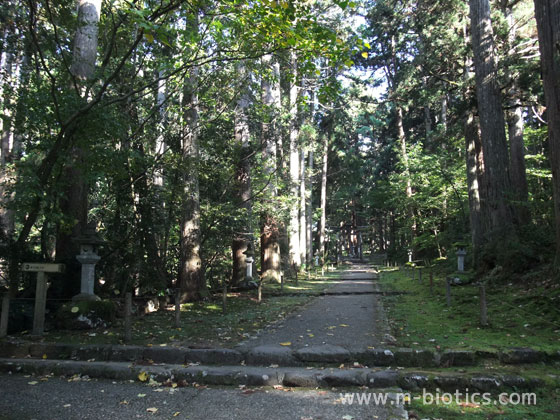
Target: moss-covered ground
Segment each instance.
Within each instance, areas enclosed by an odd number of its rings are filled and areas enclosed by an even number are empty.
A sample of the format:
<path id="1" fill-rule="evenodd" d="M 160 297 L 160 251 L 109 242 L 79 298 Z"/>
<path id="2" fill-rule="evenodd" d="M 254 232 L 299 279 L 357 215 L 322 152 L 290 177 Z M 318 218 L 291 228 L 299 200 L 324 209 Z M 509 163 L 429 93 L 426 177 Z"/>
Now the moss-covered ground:
<path id="1" fill-rule="evenodd" d="M 144 315 L 135 315 L 133 319 L 131 344 L 160 346 L 175 345 L 199 347 L 230 347 L 246 339 L 272 323 L 282 320 L 285 316 L 309 302 L 317 294 L 329 288 L 334 280 L 338 277 L 340 270 L 332 270 L 323 274 L 314 270 L 309 274 L 299 274 L 297 284 L 294 278 L 286 278 L 283 287 L 279 283 L 263 283 L 262 301 L 258 303 L 256 290 L 228 293 L 225 313 L 222 307 L 222 296 L 219 292 L 206 301 L 181 305 L 181 320 L 180 327 L 175 327 L 174 305 L 169 305 L 161 310 Z M 81 344 L 114 344 L 123 343 L 123 321 L 121 316 L 110 327 L 84 331 L 47 330 L 42 340 L 48 342 L 59 342 Z M 29 331 L 12 335 L 12 338 L 25 339 L 29 336 Z"/>
<path id="2" fill-rule="evenodd" d="M 527 347 L 547 351 L 560 351 L 560 285 L 548 277 L 545 271 L 531 278 L 504 280 L 486 283 L 486 294 L 489 326 L 480 325 L 480 310 L 479 287 L 475 282 L 451 287 L 451 306 L 447 306 L 446 297 L 446 271 L 435 267 L 433 271 L 433 293 L 430 292 L 430 282 L 429 269 L 423 268 L 422 283 L 418 282 L 419 268 L 415 269 L 414 277 L 411 269 L 383 269 L 380 281 L 383 290 L 405 292 L 399 295 L 386 295 L 383 300 L 394 335 L 401 347 L 444 349 L 448 348 L 493 351 L 497 351 L 513 347 Z"/>

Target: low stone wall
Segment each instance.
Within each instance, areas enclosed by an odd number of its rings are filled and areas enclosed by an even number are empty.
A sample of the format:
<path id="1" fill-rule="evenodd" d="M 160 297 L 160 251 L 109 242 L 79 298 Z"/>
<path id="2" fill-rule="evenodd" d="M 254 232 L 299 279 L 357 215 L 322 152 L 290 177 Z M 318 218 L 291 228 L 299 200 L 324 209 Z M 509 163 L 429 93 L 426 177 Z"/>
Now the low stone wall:
<path id="1" fill-rule="evenodd" d="M 448 350 L 440 352 L 424 349 L 399 348 L 395 349 L 366 349 L 358 351 L 351 351 L 342 347 L 330 345 L 309 346 L 298 349 L 276 345 L 266 345 L 242 350 L 220 348 L 194 349 L 183 347 L 156 347 L 124 345 L 78 345 L 47 343 L 10 342 L 0 342 L 0 357 L 11 358 L 23 358 L 27 357 L 66 360 L 86 360 L 121 362 L 151 361 L 155 363 L 183 364 L 228 365 L 246 364 L 256 366 L 311 366 L 316 365 L 325 366 L 347 364 L 351 366 L 355 364 L 371 367 L 418 367 L 422 368 L 476 366 L 485 360 L 492 359 L 496 362 L 505 364 L 560 363 L 560 351 L 553 353 L 538 351 L 526 348 L 515 348 L 496 353 L 461 350 Z"/>

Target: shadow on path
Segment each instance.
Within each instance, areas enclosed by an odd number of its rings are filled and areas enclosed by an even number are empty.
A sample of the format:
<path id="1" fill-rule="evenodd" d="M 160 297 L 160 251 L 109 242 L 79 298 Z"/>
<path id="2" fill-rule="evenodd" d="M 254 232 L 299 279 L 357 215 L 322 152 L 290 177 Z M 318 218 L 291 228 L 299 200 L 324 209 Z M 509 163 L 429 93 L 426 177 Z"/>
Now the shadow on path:
<path id="1" fill-rule="evenodd" d="M 330 295 L 318 297 L 300 310 L 293 313 L 280 323 L 268 327 L 263 330 L 254 338 L 241 343 L 238 348 L 247 348 L 265 345 L 280 345 L 280 343 L 291 343 L 291 349 L 297 349 L 309 346 L 331 345 L 343 347 L 352 351 L 356 351 L 379 346 L 384 336 L 389 330 L 387 320 L 380 300 L 382 296 L 371 294 L 355 295 Z M 339 278 L 326 292 L 330 293 L 372 293 L 379 292 L 376 271 L 366 264 L 353 264 L 350 268 L 342 272 Z"/>

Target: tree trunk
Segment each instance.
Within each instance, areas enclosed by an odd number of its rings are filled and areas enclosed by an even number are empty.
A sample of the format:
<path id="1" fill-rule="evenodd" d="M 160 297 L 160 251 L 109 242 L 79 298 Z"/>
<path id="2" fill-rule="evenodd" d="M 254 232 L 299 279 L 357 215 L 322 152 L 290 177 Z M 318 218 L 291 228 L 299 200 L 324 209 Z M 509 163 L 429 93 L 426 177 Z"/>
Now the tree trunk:
<path id="1" fill-rule="evenodd" d="M 251 185 L 251 163 L 249 157 L 251 152 L 250 147 L 250 132 L 248 118 L 248 109 L 250 105 L 250 100 L 247 85 L 249 82 L 246 68 L 243 63 L 239 63 L 238 74 L 242 80 L 243 92 L 239 97 L 235 111 L 235 137 L 236 145 L 240 150 L 236 173 L 236 183 L 238 203 L 243 212 L 241 229 L 234 233 L 234 237 L 232 243 L 232 261 L 233 259 L 231 285 L 235 286 L 245 279 L 247 267 L 246 259 L 247 255 L 245 253 L 252 241 L 252 233 L 251 220 L 252 216 Z"/>
<path id="2" fill-rule="evenodd" d="M 306 248 L 307 246 L 307 234 L 306 203 L 307 199 L 306 182 L 306 160 L 305 158 L 306 154 L 304 148 L 302 147 L 299 154 L 300 160 L 299 169 L 300 167 L 299 182 L 299 241 L 300 259 L 302 264 L 308 265 Z"/>
<path id="3" fill-rule="evenodd" d="M 289 227 L 289 243 L 290 265 L 298 267 L 302 264 L 300 247 L 299 216 L 299 205 L 300 187 L 299 183 L 300 175 L 300 156 L 298 144 L 299 131 L 298 128 L 298 108 L 297 104 L 298 92 L 298 88 L 296 84 L 297 76 L 297 60 L 294 51 L 291 54 L 291 64 L 293 75 L 289 91 L 290 121 L 289 131 L 290 147 L 290 194 L 293 200 L 297 200 L 290 206 Z"/>
<path id="4" fill-rule="evenodd" d="M 158 188 L 162 188 L 164 184 L 164 176 L 161 161 L 163 156 L 166 151 L 167 147 L 165 139 L 165 131 L 167 127 L 166 114 L 166 84 L 163 78 L 165 73 L 161 70 L 155 74 L 158 79 L 156 95 L 156 101 L 159 113 L 159 120 L 158 135 L 155 142 L 154 150 L 156 161 L 161 162 L 156 164 L 153 174 L 153 185 Z"/>
<path id="5" fill-rule="evenodd" d="M 484 241 L 484 234 L 485 228 L 481 202 L 484 195 L 484 165 L 479 123 L 476 114 L 476 107 L 473 100 L 473 104 L 469 104 L 465 116 L 464 128 L 468 194 L 469 202 L 469 210 L 471 238 L 473 253 L 473 266 L 478 267 L 479 258 Z M 472 58 L 467 54 L 464 69 L 464 77 L 465 87 L 464 96 L 469 100 L 474 97 L 474 82 L 472 82 Z M 468 39 L 467 26 L 465 25 L 463 29 L 464 35 L 464 44 L 468 45 Z"/>
<path id="6" fill-rule="evenodd" d="M 0 98 L 2 101 L 2 113 L 0 135 L 0 242 L 7 244 L 11 241 L 15 229 L 14 210 L 9 206 L 13 199 L 13 195 L 8 192 L 11 181 L 11 172 L 9 165 L 13 162 L 17 148 L 13 124 L 13 117 L 14 101 L 17 97 L 11 92 L 17 92 L 18 88 L 17 84 L 19 77 L 19 65 L 17 57 L 10 51 L 11 47 L 2 54 L 1 67 L 4 79 L 0 85 Z M 4 93 L 6 85 L 11 86 L 8 90 L 11 94 Z"/>
<path id="7" fill-rule="evenodd" d="M 480 167 L 479 163 L 481 154 L 479 126 L 475 116 L 474 110 L 471 109 L 466 115 L 465 126 L 466 168 L 467 166 L 467 179 L 470 215 L 471 235 L 473 250 L 473 264 L 477 268 L 481 247 L 484 241 L 484 229 L 481 212 L 481 204 L 479 186 Z"/>
<path id="8" fill-rule="evenodd" d="M 448 102 L 447 94 L 443 94 L 441 98 L 441 121 L 442 131 L 445 133 L 447 131 L 447 127 L 448 123 L 447 122 Z"/>
<path id="9" fill-rule="evenodd" d="M 182 217 L 180 231 L 179 270 L 178 281 L 182 302 L 202 299 L 207 293 L 201 256 L 200 207 L 199 180 L 198 168 L 199 162 L 198 123 L 198 68 L 194 67 L 185 81 L 183 96 L 183 109 L 186 131 L 183 135 L 182 153 L 183 175 L 183 194 Z M 198 22 L 197 15 L 190 17 L 193 31 L 198 31 Z"/>
<path id="10" fill-rule="evenodd" d="M 432 129 L 431 113 L 429 105 L 429 103 L 426 103 L 424 107 L 424 117 L 425 133 L 426 139 L 429 139 L 431 135 Z M 423 76 L 422 80 L 423 88 L 427 95 L 428 86 L 427 79 L 427 76 Z"/>
<path id="11" fill-rule="evenodd" d="M 506 66 L 505 71 L 511 85 L 508 95 L 509 109 L 507 117 L 508 135 L 510 147 L 510 167 L 511 183 L 515 205 L 517 222 L 521 226 L 525 225 L 530 222 L 530 214 L 528 206 L 528 187 L 526 173 L 524 142 L 524 122 L 517 77 L 512 69 Z M 516 38 L 516 28 L 517 22 L 514 21 L 512 6 L 508 3 L 503 9 L 504 15 L 508 23 L 508 51 L 512 52 Z"/>
<path id="12" fill-rule="evenodd" d="M 401 158 L 403 163 L 406 180 L 406 194 L 408 201 L 407 206 L 410 219 L 412 222 L 410 240 L 411 245 L 416 235 L 417 228 L 413 205 L 412 202 L 412 183 L 411 179 L 405 133 L 403 123 L 403 112 L 401 106 L 397 104 L 396 115 L 397 119 L 396 121 L 399 141 L 401 149 Z"/>
<path id="13" fill-rule="evenodd" d="M 510 146 L 511 183 L 514 194 L 514 199 L 516 203 L 516 215 L 519 225 L 523 226 L 530 222 L 530 214 L 528 206 L 528 186 L 526 174 L 524 139 L 524 124 L 521 105 L 517 99 L 514 107 L 509 113 L 508 118 L 508 127 Z"/>
<path id="14" fill-rule="evenodd" d="M 305 209 L 306 215 L 306 240 L 307 262 L 309 266 L 313 265 L 313 222 L 312 191 L 313 191 L 312 184 L 312 177 L 314 161 L 314 154 L 311 149 L 308 153 L 308 163 L 306 173 L 306 177 L 305 181 L 306 185 L 306 194 L 307 192 Z"/>
<path id="15" fill-rule="evenodd" d="M 553 194 L 556 225 L 556 252 L 555 265 L 560 267 L 560 46 L 560 0 L 534 0 L 541 59 L 542 73 L 547 111 L 550 156 L 553 180 Z"/>
<path id="16" fill-rule="evenodd" d="M 150 193 L 149 179 L 146 175 L 150 170 L 145 164 L 145 152 L 143 144 L 140 141 L 133 147 L 140 158 L 140 165 L 135 165 L 139 170 L 134 173 L 132 177 L 137 204 L 136 208 L 138 215 L 138 233 L 142 251 L 141 258 L 143 262 L 143 267 L 140 276 L 144 281 L 143 286 L 165 288 L 169 282 L 160 250 L 155 227 L 157 218 L 155 201 L 157 200 L 157 191 Z M 138 116 L 135 108 L 131 112 L 135 120 L 138 121 Z M 136 107 L 135 103 L 130 106 Z"/>
<path id="17" fill-rule="evenodd" d="M 484 165 L 487 199 L 481 202 L 481 206 L 486 206 L 488 211 L 482 211 L 483 216 L 490 218 L 486 224 L 490 228 L 486 236 L 490 243 L 505 235 L 515 235 L 513 229 L 513 214 L 507 199 L 508 194 L 512 194 L 508 170 L 508 152 L 505 131 L 505 125 L 499 87 L 497 82 L 496 61 L 494 52 L 493 33 L 491 25 L 489 0 L 470 0 L 471 35 L 474 53 L 474 59 L 478 108 L 480 120 L 481 137 L 484 153 Z"/>
<path id="18" fill-rule="evenodd" d="M 274 212 L 277 205 L 277 178 L 276 169 L 278 163 L 276 153 L 277 142 L 276 138 L 280 136 L 280 132 L 277 126 L 272 122 L 277 120 L 278 116 L 280 100 L 280 77 L 279 64 L 272 61 L 272 56 L 266 56 L 263 60 L 265 65 L 273 67 L 273 81 L 263 77 L 262 84 L 263 103 L 268 110 L 268 114 L 262 128 L 262 153 L 263 169 L 268 183 L 264 192 L 265 209 L 261 217 L 261 263 L 262 277 L 267 280 L 271 280 L 277 282 L 281 282 L 280 228 Z"/>
<path id="19" fill-rule="evenodd" d="M 319 230 L 319 250 L 322 263 L 325 263 L 326 251 L 326 213 L 327 191 L 327 180 L 328 162 L 329 140 L 330 133 L 328 132 L 323 135 L 322 159 L 321 180 L 321 189 L 320 202 L 321 210 Z"/>

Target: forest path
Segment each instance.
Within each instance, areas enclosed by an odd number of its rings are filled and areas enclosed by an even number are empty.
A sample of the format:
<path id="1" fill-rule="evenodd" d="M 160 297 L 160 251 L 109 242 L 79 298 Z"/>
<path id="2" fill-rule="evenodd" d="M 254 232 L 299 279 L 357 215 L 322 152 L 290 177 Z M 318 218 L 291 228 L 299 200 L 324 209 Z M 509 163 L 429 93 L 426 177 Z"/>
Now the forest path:
<path id="1" fill-rule="evenodd" d="M 388 331 L 388 323 L 380 300 L 379 289 L 376 281 L 378 274 L 371 266 L 361 263 L 352 263 L 348 269 L 342 272 L 339 277 L 328 290 L 329 295 L 319 297 L 299 310 L 289 315 L 286 319 L 279 323 L 268 327 L 263 330 L 254 338 L 241 343 L 239 348 L 247 348 L 266 345 L 280 345 L 280 343 L 291 343 L 291 349 L 297 349 L 310 346 L 332 345 L 338 346 L 354 351 L 379 346 L 384 336 Z"/>

